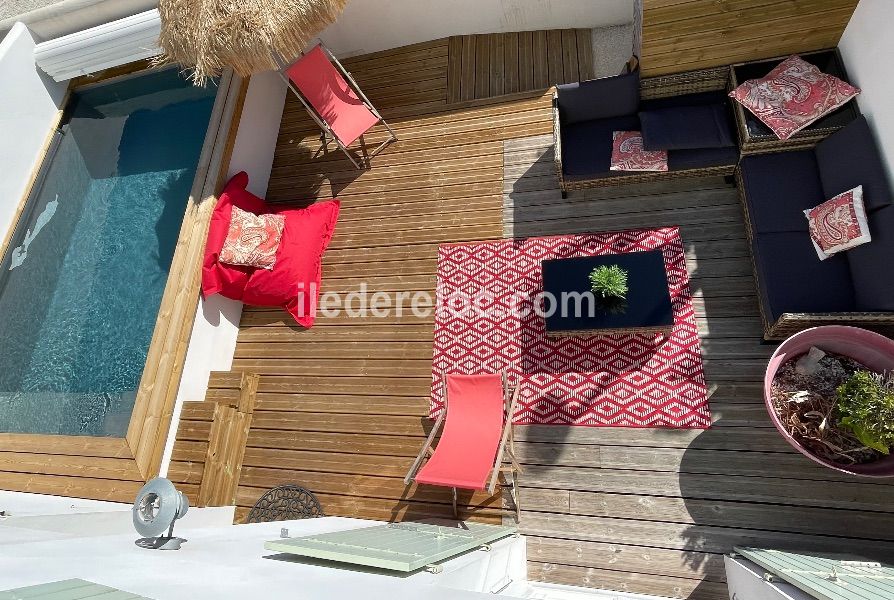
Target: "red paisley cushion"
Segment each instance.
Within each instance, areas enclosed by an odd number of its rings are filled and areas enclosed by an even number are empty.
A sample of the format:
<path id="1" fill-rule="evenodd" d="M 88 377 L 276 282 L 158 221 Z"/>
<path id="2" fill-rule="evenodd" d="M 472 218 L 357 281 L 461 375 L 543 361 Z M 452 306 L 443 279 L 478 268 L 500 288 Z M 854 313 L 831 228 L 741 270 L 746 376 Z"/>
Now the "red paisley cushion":
<path id="1" fill-rule="evenodd" d="M 815 248 L 820 259 L 824 260 L 834 254 L 871 241 L 862 195 L 862 185 L 834 197 L 816 207 L 803 211 L 808 221 L 810 234 Z"/>
<path id="2" fill-rule="evenodd" d="M 276 254 L 279 247 L 285 221 L 283 215 L 266 214 L 256 215 L 234 206 L 231 209 L 231 218 L 226 239 L 220 254 L 220 261 L 232 265 L 242 265 L 271 270 L 276 262 Z"/>
<path id="3" fill-rule="evenodd" d="M 783 61 L 764 78 L 745 81 L 728 95 L 750 111 L 765 124 L 781 139 L 785 140 L 812 123 L 838 108 L 859 94 L 859 89 L 831 75 L 823 73 L 815 66 L 794 55 Z"/>
<path id="4" fill-rule="evenodd" d="M 339 212 L 340 204 L 338 200 L 318 202 L 306 208 L 294 209 L 269 209 L 263 200 L 247 191 L 248 175 L 242 172 L 233 177 L 226 185 L 213 212 L 206 245 L 202 276 L 202 289 L 205 297 L 216 293 L 251 305 L 283 307 L 301 326 L 309 327 L 314 323 L 322 271 L 322 256 L 332 237 Z M 259 215 L 268 214 L 282 216 L 284 225 L 274 267 L 270 270 L 222 263 L 220 257 L 230 226 L 232 206 Z"/>
<path id="5" fill-rule="evenodd" d="M 642 134 L 638 131 L 614 131 L 613 136 L 613 142 L 610 169 L 617 171 L 668 171 L 668 152 L 664 150 L 649 151 L 644 149 Z"/>

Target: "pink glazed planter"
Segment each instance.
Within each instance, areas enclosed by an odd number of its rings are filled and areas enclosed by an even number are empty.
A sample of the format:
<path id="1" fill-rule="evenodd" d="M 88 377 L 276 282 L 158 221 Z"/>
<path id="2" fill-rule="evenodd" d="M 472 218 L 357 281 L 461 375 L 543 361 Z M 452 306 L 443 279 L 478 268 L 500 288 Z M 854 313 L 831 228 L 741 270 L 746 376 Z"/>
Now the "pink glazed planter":
<path id="1" fill-rule="evenodd" d="M 819 458 L 800 445 L 798 441 L 787 432 L 777 417 L 771 401 L 771 387 L 777 371 L 781 365 L 791 358 L 808 352 L 811 346 L 815 346 L 822 350 L 847 356 L 863 364 L 868 368 L 877 372 L 894 370 L 894 341 L 884 336 L 861 328 L 834 325 L 817 327 L 805 330 L 790 337 L 779 346 L 770 359 L 764 379 L 764 394 L 766 407 L 773 423 L 786 440 L 797 450 L 812 460 L 822 465 L 842 472 L 865 477 L 894 477 L 894 453 L 873 462 L 860 465 L 844 465 Z"/>

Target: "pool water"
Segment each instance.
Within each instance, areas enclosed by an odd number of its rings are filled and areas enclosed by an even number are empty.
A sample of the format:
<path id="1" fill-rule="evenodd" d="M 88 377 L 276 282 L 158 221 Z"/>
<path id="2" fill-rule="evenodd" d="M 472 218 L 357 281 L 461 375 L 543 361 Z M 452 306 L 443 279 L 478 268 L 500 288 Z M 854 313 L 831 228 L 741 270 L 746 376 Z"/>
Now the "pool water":
<path id="1" fill-rule="evenodd" d="M 126 433 L 212 108 L 216 87 L 194 88 L 173 70 L 164 70 L 98 85 L 74 94 L 67 109 L 60 141 L 22 216 L 0 266 L 0 432 L 122 437 Z"/>

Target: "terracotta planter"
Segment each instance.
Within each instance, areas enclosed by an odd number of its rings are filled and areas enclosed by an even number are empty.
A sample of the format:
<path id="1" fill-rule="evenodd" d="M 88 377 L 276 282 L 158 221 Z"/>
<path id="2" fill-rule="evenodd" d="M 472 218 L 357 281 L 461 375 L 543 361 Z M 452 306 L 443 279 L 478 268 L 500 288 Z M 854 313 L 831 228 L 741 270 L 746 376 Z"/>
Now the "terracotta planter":
<path id="1" fill-rule="evenodd" d="M 822 350 L 847 356 L 878 372 L 894 370 L 894 341 L 882 335 L 860 328 L 836 325 L 818 327 L 805 330 L 794 335 L 782 343 L 771 357 L 764 379 L 764 394 L 766 407 L 773 423 L 786 440 L 800 452 L 812 460 L 827 467 L 843 472 L 866 477 L 894 477 L 894 453 L 871 463 L 859 465 L 844 465 L 821 459 L 802 447 L 800 443 L 787 432 L 777 417 L 771 401 L 771 386 L 778 368 L 790 358 L 808 352 L 811 346 L 816 346 Z"/>

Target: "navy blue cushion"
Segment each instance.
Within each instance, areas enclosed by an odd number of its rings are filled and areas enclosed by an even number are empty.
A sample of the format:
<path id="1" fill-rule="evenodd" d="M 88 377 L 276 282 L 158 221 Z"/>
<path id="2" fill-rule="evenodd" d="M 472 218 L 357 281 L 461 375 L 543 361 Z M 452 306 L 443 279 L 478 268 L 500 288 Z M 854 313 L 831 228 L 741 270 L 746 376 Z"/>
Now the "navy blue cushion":
<path id="1" fill-rule="evenodd" d="M 733 146 L 720 148 L 702 148 L 678 150 L 672 150 L 668 152 L 668 163 L 669 171 L 674 171 L 719 166 L 733 166 L 737 163 L 739 156 L 738 148 Z"/>
<path id="2" fill-rule="evenodd" d="M 868 215 L 868 223 L 872 240 L 868 243 L 861 245 L 842 253 L 849 263 L 856 300 L 856 309 L 868 311 L 894 311 L 894 277 L 891 277 L 891 266 L 894 261 L 894 206 L 889 206 L 875 211 Z"/>
<path id="3" fill-rule="evenodd" d="M 664 150 L 706 148 L 719 148 L 735 146 L 734 139 L 727 108 L 724 104 L 705 104 L 641 111 L 639 115 L 641 123 L 644 146 L 646 150 Z"/>
<path id="4" fill-rule="evenodd" d="M 562 125 L 562 160 L 563 174 L 572 178 L 596 178 L 622 175 L 622 172 L 610 171 L 612 147 L 612 135 L 614 131 L 639 131 L 639 121 L 635 114 L 624 117 L 594 120 L 568 125 Z"/>
<path id="5" fill-rule="evenodd" d="M 819 143 L 815 150 L 826 200 L 859 185 L 863 185 L 863 197 L 867 212 L 892 204 L 892 194 L 880 153 L 872 132 L 864 116 L 860 117 Z"/>
<path id="6" fill-rule="evenodd" d="M 743 157 L 740 165 L 748 207 L 748 212 L 753 231 L 762 233 L 779 232 L 806 232 L 808 227 L 803 211 L 818 205 L 826 200 L 820 181 L 817 163 L 813 151 L 806 150 Z"/>
<path id="7" fill-rule="evenodd" d="M 635 115 L 639 108 L 640 90 L 639 71 L 634 72 L 617 76 L 559 85 L 557 86 L 559 111 L 562 124 L 567 125 L 590 120 Z"/>
<path id="8" fill-rule="evenodd" d="M 786 312 L 825 312 L 854 311 L 854 294 L 848 262 L 841 253 L 822 261 L 818 257 L 807 232 L 757 233 L 751 242 L 763 310 L 772 322 Z"/>

